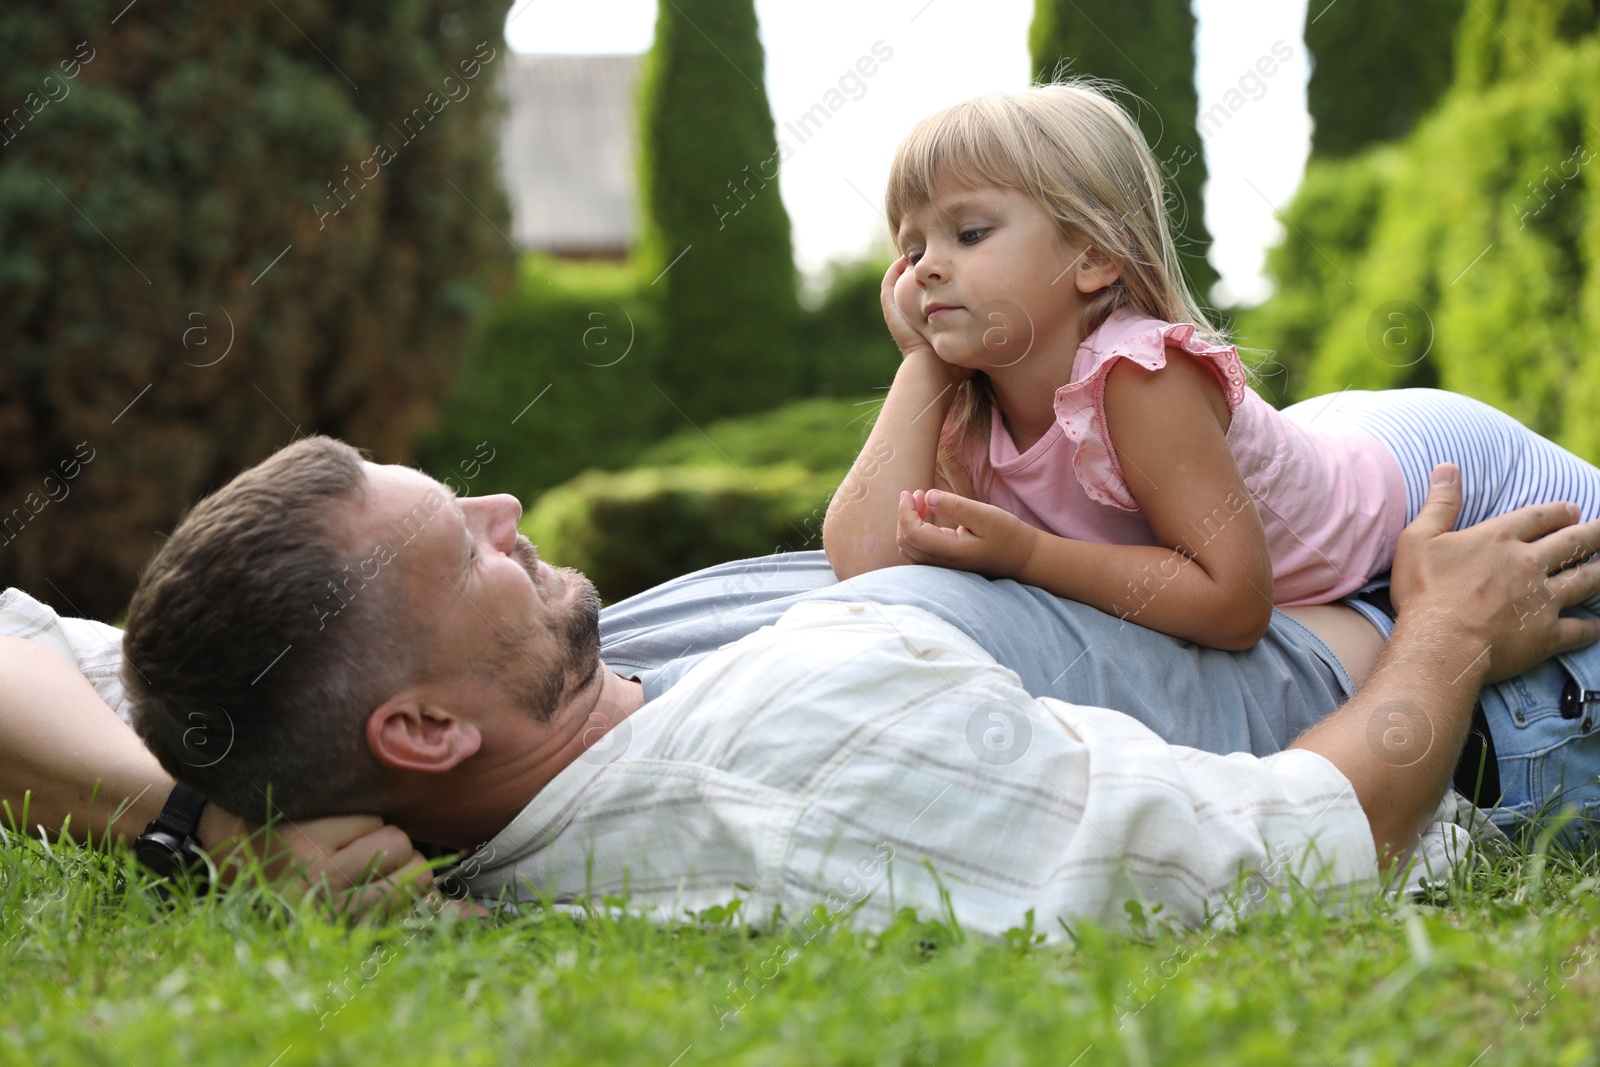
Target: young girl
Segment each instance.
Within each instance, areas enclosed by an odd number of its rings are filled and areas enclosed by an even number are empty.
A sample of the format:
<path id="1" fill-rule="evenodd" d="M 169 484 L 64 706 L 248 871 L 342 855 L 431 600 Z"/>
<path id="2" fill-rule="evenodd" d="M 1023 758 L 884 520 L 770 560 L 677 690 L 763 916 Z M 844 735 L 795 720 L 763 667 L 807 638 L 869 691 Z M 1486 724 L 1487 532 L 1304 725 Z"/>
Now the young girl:
<path id="1" fill-rule="evenodd" d="M 869 441 L 830 507 L 823 534 L 827 556 L 840 577 L 909 562 L 937 564 L 1025 582 L 1199 644 L 1225 649 L 1249 648 L 1266 632 L 1273 606 L 1321 604 L 1346 596 L 1389 568 L 1399 531 L 1420 509 L 1435 464 L 1457 464 L 1465 499 L 1460 526 L 1534 502 L 1574 501 L 1586 519 L 1600 514 L 1600 471 L 1484 404 L 1442 391 L 1345 392 L 1276 411 L 1249 388 L 1240 358 L 1194 304 L 1177 266 L 1158 166 L 1133 121 L 1109 96 L 1082 84 L 1058 84 L 968 101 L 921 122 L 896 152 L 887 193 L 887 216 L 902 256 L 887 270 L 882 291 L 885 316 L 904 357 Z"/>

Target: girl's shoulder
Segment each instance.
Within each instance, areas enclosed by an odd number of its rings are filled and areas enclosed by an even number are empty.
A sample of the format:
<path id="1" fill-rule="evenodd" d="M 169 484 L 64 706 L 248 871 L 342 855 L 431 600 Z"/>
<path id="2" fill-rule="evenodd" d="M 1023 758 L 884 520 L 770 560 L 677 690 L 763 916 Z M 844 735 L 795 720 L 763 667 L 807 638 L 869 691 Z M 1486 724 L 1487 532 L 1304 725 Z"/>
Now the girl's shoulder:
<path id="1" fill-rule="evenodd" d="M 1175 323 L 1146 316 L 1126 308 L 1113 313 L 1080 344 L 1072 369 L 1072 382 L 1062 391 L 1095 397 L 1103 391 L 1105 378 L 1118 359 L 1128 359 L 1149 370 L 1158 370 L 1166 365 L 1169 349 L 1176 349 L 1196 358 L 1217 377 L 1230 411 L 1236 410 L 1248 391 L 1246 374 L 1236 348 L 1230 344 L 1215 344 L 1202 337 L 1192 323 Z"/>
<path id="2" fill-rule="evenodd" d="M 1170 349 L 1177 349 L 1199 360 L 1217 378 L 1231 416 L 1250 395 L 1244 368 L 1233 345 L 1213 345 L 1200 336 L 1191 323 L 1172 323 L 1119 309 L 1083 341 L 1074 362 L 1071 382 L 1057 390 L 1053 410 L 1067 438 L 1075 443 L 1074 469 L 1088 496 L 1099 503 L 1125 510 L 1138 509 L 1107 434 L 1104 395 L 1108 375 L 1119 360 L 1127 359 L 1153 372 L 1166 366 Z"/>

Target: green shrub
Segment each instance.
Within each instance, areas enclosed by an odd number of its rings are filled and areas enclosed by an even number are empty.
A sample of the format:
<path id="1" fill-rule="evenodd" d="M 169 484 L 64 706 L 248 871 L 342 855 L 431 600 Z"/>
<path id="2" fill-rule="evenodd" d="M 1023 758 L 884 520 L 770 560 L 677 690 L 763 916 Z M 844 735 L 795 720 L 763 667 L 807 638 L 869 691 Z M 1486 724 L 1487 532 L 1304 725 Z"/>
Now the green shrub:
<path id="1" fill-rule="evenodd" d="M 1600 325 L 1600 184 L 1595 180 L 1600 122 L 1600 42 L 1592 36 L 1574 45 L 1547 40 L 1535 54 L 1536 70 L 1517 68 L 1486 84 L 1459 83 L 1406 140 L 1339 164 L 1311 163 L 1303 192 L 1287 217 L 1311 227 L 1303 235 L 1293 228 L 1268 261 L 1279 288 L 1271 303 L 1241 319 L 1242 341 L 1309 358 L 1309 369 L 1291 385 L 1292 396 L 1356 389 L 1431 383 L 1485 400 L 1585 457 L 1600 458 L 1600 423 L 1592 416 L 1600 399 L 1600 352 L 1592 342 Z M 1474 9 L 1465 16 L 1462 41 L 1473 39 L 1467 30 L 1480 16 Z"/>
<path id="2" fill-rule="evenodd" d="M 1232 332 L 1255 376 L 1254 387 L 1279 406 L 1308 394 L 1307 376 L 1315 353 L 1336 314 L 1353 297 L 1352 281 L 1370 239 L 1379 206 L 1400 162 L 1399 150 L 1379 148 L 1346 160 L 1316 162 L 1309 166 L 1296 197 L 1285 213 L 1285 238 L 1267 253 L 1267 271 L 1277 290 L 1267 303 L 1238 312 Z"/>
<path id="3" fill-rule="evenodd" d="M 605 600 L 613 602 L 690 571 L 724 561 L 781 551 L 820 547 L 821 518 L 836 481 L 793 464 L 739 467 L 694 465 L 638 468 L 623 472 L 590 471 L 545 494 L 523 520 L 522 530 L 540 546 L 541 556 L 561 565 L 578 567 L 595 582 Z"/>
<path id="4" fill-rule="evenodd" d="M 901 356 L 884 323 L 879 293 L 890 255 L 833 265 L 820 305 L 805 314 L 800 329 L 800 351 L 806 374 L 805 383 L 808 394 L 822 396 L 847 396 L 887 389 L 898 367 Z"/>
<path id="5" fill-rule="evenodd" d="M 203 3 L 129 5 L 125 0 L 0 4 L 0 204 L 0 513 L 42 501 L 62 463 L 93 454 L 70 491 L 0 547 L 0 584 L 17 584 L 73 613 L 115 618 L 161 536 L 196 498 L 300 433 L 327 431 L 371 448 L 384 460 L 406 461 L 496 292 L 510 281 L 513 255 L 498 232 L 508 216 L 496 166 L 494 86 L 507 59 L 502 30 L 510 0 L 421 0 L 359 5 L 309 0 L 243 6 Z"/>
<path id="6" fill-rule="evenodd" d="M 497 308 L 480 344 L 467 361 L 465 372 L 438 431 L 427 441 L 422 454 L 423 467 L 464 493 L 510 492 L 526 502 L 584 469 L 624 467 L 644 446 L 685 423 L 654 384 L 659 365 L 660 333 L 655 304 L 644 296 L 632 267 L 615 264 L 574 264 L 530 256 L 515 293 Z"/>
<path id="7" fill-rule="evenodd" d="M 831 475 L 835 482 L 841 480 L 861 449 L 883 398 L 879 396 L 848 399 L 814 399 L 795 402 L 759 415 L 721 421 L 706 427 L 704 434 L 690 428 L 646 449 L 639 457 L 640 465 L 757 466 L 792 463 L 818 474 Z"/>
<path id="8" fill-rule="evenodd" d="M 550 560 L 588 572 L 607 600 L 615 600 L 703 566 L 775 552 L 818 548 L 826 504 L 867 438 L 880 399 L 805 399 L 768 412 L 681 431 L 642 452 L 638 468 L 620 473 L 589 471 L 543 495 L 529 510 L 522 527 Z"/>

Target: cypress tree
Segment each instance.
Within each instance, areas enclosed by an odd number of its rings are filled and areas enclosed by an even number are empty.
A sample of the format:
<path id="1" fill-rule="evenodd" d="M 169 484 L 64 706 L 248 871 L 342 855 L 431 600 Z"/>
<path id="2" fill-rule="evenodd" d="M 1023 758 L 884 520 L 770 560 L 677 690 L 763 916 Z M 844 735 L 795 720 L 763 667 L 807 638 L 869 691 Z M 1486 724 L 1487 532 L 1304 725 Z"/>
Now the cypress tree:
<path id="1" fill-rule="evenodd" d="M 1459 85 L 1468 89 L 1481 89 L 1495 82 L 1538 73 L 1538 57 L 1555 45 L 1580 41 L 1593 35 L 1600 24 L 1600 3 L 1595 0 L 1475 0 L 1460 21 L 1454 53 Z"/>
<path id="2" fill-rule="evenodd" d="M 1314 122 L 1312 155 L 1323 158 L 1344 158 L 1376 142 L 1398 139 L 1410 131 L 1453 81 L 1455 33 L 1465 7 L 1464 0 L 1314 0 L 1308 5 L 1304 38 L 1313 63 L 1307 90 L 1307 108 Z"/>
<path id="3" fill-rule="evenodd" d="M 373 449 L 381 460 L 406 461 L 488 298 L 512 260 L 496 162 L 493 100 L 508 0 L 404 0 L 394 3 L 287 0 L 243 7 L 187 0 L 156 6 L 112 0 L 0 6 L 0 295 L 0 584 L 15 584 L 67 611 L 114 619 L 160 537 L 195 498 L 299 434 L 324 430 Z"/>
<path id="4" fill-rule="evenodd" d="M 1168 187 L 1170 223 L 1191 290 L 1202 303 L 1209 303 L 1210 289 L 1219 277 L 1206 257 L 1212 240 L 1204 219 L 1203 193 L 1207 172 L 1197 121 L 1194 45 L 1196 22 L 1189 0 L 1037 0 L 1029 39 L 1034 71 L 1043 80 L 1062 74 L 1090 76 L 1115 82 L 1137 98 L 1127 101 L 1159 162 Z"/>
<path id="5" fill-rule="evenodd" d="M 1592 415 L 1600 399 L 1600 359 L 1591 340 L 1600 332 L 1600 188 L 1594 176 L 1599 150 L 1592 133 L 1600 126 L 1600 44 L 1593 7 L 1564 0 L 1477 0 L 1463 17 L 1455 83 L 1414 130 L 1398 141 L 1373 146 L 1346 160 L 1311 160 L 1301 192 L 1286 213 L 1288 234 L 1267 261 L 1277 289 L 1269 303 L 1244 314 L 1239 333 L 1247 343 L 1288 353 L 1305 372 L 1289 385 L 1294 400 L 1342 390 L 1434 385 L 1484 400 L 1591 461 L 1600 458 L 1600 429 Z"/>
<path id="6" fill-rule="evenodd" d="M 645 231 L 642 246 L 643 276 L 660 301 L 663 350 L 659 388 L 692 420 L 771 407 L 798 392 L 803 378 L 793 341 L 798 312 L 789 220 L 780 196 L 777 175 L 781 157 L 764 85 L 764 59 L 752 0 L 662 0 L 653 45 L 640 81 L 641 185 Z"/>

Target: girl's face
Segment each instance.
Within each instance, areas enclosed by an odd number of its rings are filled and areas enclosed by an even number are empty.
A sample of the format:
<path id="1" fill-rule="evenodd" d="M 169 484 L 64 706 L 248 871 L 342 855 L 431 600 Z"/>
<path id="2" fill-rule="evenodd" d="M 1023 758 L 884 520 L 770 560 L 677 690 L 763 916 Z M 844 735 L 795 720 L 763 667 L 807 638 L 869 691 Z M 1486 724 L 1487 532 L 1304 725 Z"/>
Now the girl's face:
<path id="1" fill-rule="evenodd" d="M 1111 283 L 1118 275 L 1103 256 L 1063 238 L 1053 218 L 1026 194 L 1013 190 L 986 187 L 939 189 L 932 200 L 910 211 L 902 221 L 896 242 L 911 264 L 896 284 L 895 299 L 900 311 L 946 362 L 994 374 L 1042 358 L 1065 358 L 1069 366 L 1078 346 L 1080 314 L 1087 295 Z"/>

